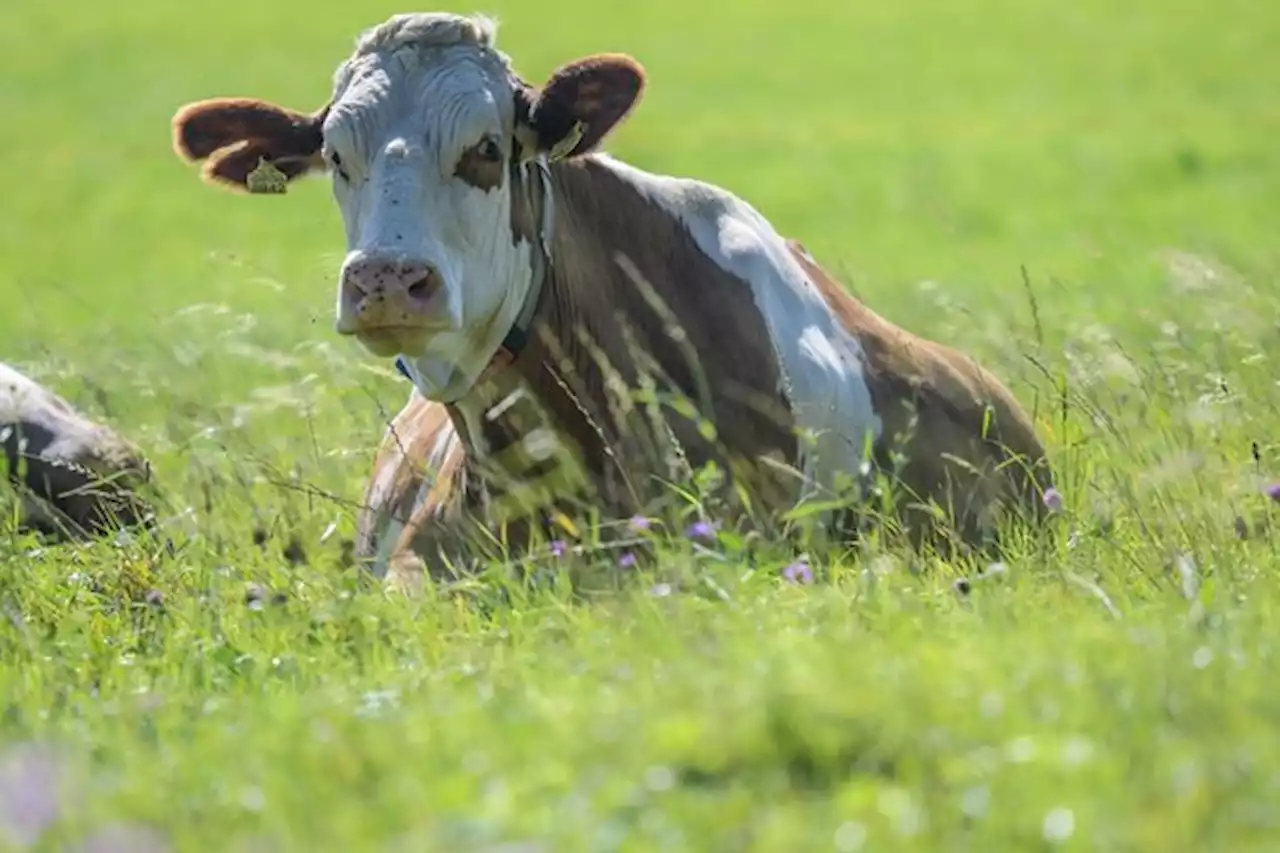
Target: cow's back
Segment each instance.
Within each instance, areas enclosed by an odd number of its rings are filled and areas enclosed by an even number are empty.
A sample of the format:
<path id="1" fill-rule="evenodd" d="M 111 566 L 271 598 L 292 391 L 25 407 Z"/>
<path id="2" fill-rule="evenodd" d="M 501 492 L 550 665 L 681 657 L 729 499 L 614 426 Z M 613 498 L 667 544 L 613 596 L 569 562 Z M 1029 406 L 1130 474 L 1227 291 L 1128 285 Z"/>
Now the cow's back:
<path id="1" fill-rule="evenodd" d="M 1044 512 L 1043 493 L 1052 483 L 1044 446 L 1036 434 L 1034 422 L 1004 383 L 972 358 L 948 346 L 922 338 L 882 318 L 853 297 L 796 240 L 787 241 L 792 252 L 841 319 L 858 338 L 864 352 L 866 376 L 885 429 L 878 452 L 887 465 L 890 450 L 898 449 L 907 457 L 898 473 L 902 485 L 921 499 L 931 499 L 956 514 L 963 539 L 974 545 L 1000 505 L 1015 505 L 1030 511 L 1032 518 L 1040 519 Z M 913 538 L 920 540 L 925 524 L 913 524 Z"/>

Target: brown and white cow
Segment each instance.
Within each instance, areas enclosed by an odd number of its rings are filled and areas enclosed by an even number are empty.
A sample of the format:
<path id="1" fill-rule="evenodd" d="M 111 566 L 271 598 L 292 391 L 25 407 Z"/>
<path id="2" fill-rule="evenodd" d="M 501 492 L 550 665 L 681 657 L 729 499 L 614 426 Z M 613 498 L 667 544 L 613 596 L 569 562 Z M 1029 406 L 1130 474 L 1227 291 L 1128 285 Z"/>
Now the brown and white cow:
<path id="1" fill-rule="evenodd" d="M 563 65 L 540 88 L 523 81 L 495 45 L 496 25 L 486 17 L 406 13 L 367 31 L 337 70 L 329 103 L 309 115 L 255 99 L 213 99 L 187 105 L 174 118 L 174 148 L 188 161 L 203 160 L 206 181 L 251 191 L 284 192 L 289 182 L 312 172 L 329 172 L 349 249 L 338 275 L 336 329 L 379 357 L 399 357 L 419 393 L 398 420 L 421 425 L 404 454 L 444 462 L 444 480 L 419 480 L 406 506 L 432 520 L 379 534 L 382 572 L 404 535 L 428 563 L 437 564 L 477 509 L 491 520 L 584 501 L 615 517 L 649 509 L 674 473 L 714 461 L 731 473 L 754 509 L 776 510 L 833 492 L 904 454 L 898 477 L 910 491 L 945 508 L 961 541 L 974 544 L 986 535 L 1002 507 L 1023 507 L 1038 516 L 1049 470 L 1032 422 L 1001 383 L 963 355 L 905 332 L 864 308 L 744 199 L 703 181 L 652 174 L 598 151 L 603 139 L 631 112 L 646 83 L 641 65 L 626 55 L 595 55 Z M 941 528 L 935 512 L 906 509 L 903 516 L 919 539 Z M 370 491 L 374 500 L 388 456 L 389 434 Z"/>
<path id="2" fill-rule="evenodd" d="M 56 392 L 8 364 L 0 363 L 0 458 L 4 461 L 7 482 L 18 490 L 21 510 L 20 527 L 37 531 L 57 540 L 87 540 L 130 527 L 155 531 L 155 509 L 145 494 L 153 485 L 151 463 L 139 447 L 112 428 L 89 417 Z"/>

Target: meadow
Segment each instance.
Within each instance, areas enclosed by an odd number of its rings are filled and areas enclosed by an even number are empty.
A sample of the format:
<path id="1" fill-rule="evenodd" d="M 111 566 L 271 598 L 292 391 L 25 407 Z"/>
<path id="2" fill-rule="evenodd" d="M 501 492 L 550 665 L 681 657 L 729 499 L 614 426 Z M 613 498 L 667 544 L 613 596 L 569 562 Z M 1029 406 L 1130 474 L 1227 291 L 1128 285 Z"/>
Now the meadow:
<path id="1" fill-rule="evenodd" d="M 774 563 L 741 564 L 733 542 L 670 542 L 657 569 L 584 597 L 557 583 L 405 599 L 361 586 L 343 555 L 375 446 L 409 391 L 392 369 L 331 332 L 341 228 L 323 181 L 308 181 L 281 198 L 239 197 L 204 186 L 169 150 L 169 116 L 184 102 L 221 94 L 253 94 L 309 110 L 326 98 L 331 72 L 361 29 L 405 8 L 383 1 L 186 4 L 9 1 L 0 8 L 0 337 L 9 360 L 140 443 L 155 463 L 173 555 L 138 540 L 55 547 L 19 532 L 7 497 L 0 529 L 0 849 L 549 851 L 1271 851 L 1280 832 L 1280 722 L 1276 504 L 1265 491 L 1279 475 L 1280 227 L 1280 6 L 1241 0 L 969 0 L 577 3 L 494 0 L 481 8 L 502 20 L 499 42 L 530 80 L 586 52 L 627 51 L 647 65 L 651 89 L 609 149 L 644 168 L 718 181 L 750 200 L 888 318 L 982 358 L 1035 410 L 1065 496 L 1055 544 L 1031 543 L 977 581 L 974 565 L 919 564 L 898 551 L 837 560 L 810 554 L 815 583 L 792 583 Z"/>

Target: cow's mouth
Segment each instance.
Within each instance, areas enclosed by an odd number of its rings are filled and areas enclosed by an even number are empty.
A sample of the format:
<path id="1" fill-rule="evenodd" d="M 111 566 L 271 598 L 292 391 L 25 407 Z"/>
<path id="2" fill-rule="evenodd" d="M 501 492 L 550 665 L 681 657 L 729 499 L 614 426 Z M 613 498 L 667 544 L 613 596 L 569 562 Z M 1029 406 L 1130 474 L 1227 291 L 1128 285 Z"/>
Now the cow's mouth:
<path id="1" fill-rule="evenodd" d="M 376 357 L 387 358 L 402 354 L 411 355 L 421 350 L 434 332 L 433 328 L 416 325 L 386 325 L 361 329 L 353 333 L 363 347 Z"/>

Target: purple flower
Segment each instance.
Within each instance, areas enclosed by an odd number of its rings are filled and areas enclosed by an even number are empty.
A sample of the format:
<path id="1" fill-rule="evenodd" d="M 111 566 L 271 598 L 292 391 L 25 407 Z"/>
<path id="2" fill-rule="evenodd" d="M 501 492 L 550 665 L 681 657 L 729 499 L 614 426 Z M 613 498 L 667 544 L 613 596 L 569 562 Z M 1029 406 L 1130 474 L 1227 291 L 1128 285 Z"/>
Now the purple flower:
<path id="1" fill-rule="evenodd" d="M 34 845 L 47 830 L 59 821 L 68 810 L 63 796 L 72 792 L 64 790 L 69 765 L 60 752 L 38 743 L 24 743 L 8 748 L 0 757 L 0 837 L 20 847 Z"/>
<path id="2" fill-rule="evenodd" d="M 1264 494 L 1274 501 L 1280 502 L 1280 482 L 1269 484 L 1264 490 Z"/>
<path id="3" fill-rule="evenodd" d="M 686 530 L 686 537 L 693 539 L 700 539 L 713 540 L 715 537 L 715 528 L 710 522 L 704 521 L 697 521 Z"/>
<path id="4" fill-rule="evenodd" d="M 562 557 L 568 547 L 565 541 L 557 539 L 550 543 L 550 551 L 554 557 Z"/>
<path id="5" fill-rule="evenodd" d="M 1063 507 L 1063 498 L 1059 490 L 1055 487 L 1050 487 L 1043 493 L 1043 502 L 1050 512 L 1055 513 L 1061 512 Z"/>
<path id="6" fill-rule="evenodd" d="M 618 563 L 621 568 L 633 568 L 637 563 L 637 559 L 634 553 L 628 551 L 623 553 L 619 558 Z"/>
<path id="7" fill-rule="evenodd" d="M 634 515 L 629 521 L 628 527 L 634 532 L 646 531 L 650 528 L 651 524 L 650 520 L 646 517 L 642 515 Z"/>
<path id="8" fill-rule="evenodd" d="M 783 571 L 783 577 L 787 580 L 793 583 L 806 584 L 813 582 L 813 576 L 811 568 L 804 559 L 800 559 L 786 567 Z"/>

